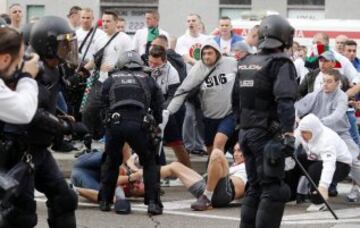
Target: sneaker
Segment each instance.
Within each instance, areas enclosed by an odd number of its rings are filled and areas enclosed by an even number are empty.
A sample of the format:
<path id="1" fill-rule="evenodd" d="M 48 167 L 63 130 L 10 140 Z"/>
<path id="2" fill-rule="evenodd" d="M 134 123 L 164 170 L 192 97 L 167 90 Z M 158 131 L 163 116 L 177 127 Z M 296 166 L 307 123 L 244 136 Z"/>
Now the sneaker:
<path id="1" fill-rule="evenodd" d="M 191 204 L 191 209 L 197 211 L 203 211 L 207 210 L 212 209 L 211 201 L 204 195 L 201 195 L 197 200 L 197 201 Z"/>
<path id="2" fill-rule="evenodd" d="M 56 152 L 60 152 L 65 153 L 70 152 L 74 150 L 79 150 L 70 143 L 65 141 L 63 141 L 59 144 L 54 144 L 51 149 Z"/>
<path id="3" fill-rule="evenodd" d="M 329 187 L 328 192 L 329 197 L 336 197 L 338 194 L 337 188 L 337 184 L 331 183 Z"/>
<path id="4" fill-rule="evenodd" d="M 121 214 L 127 214 L 131 213 L 131 206 L 129 201 L 125 199 L 117 199 L 114 205 L 114 209 L 116 213 Z"/>
<path id="5" fill-rule="evenodd" d="M 360 193 L 359 186 L 357 185 L 353 185 L 353 186 L 350 192 L 346 197 L 347 201 L 350 202 L 359 202 L 360 200 Z"/>
<path id="6" fill-rule="evenodd" d="M 305 210 L 308 212 L 316 212 L 323 211 L 327 210 L 326 206 L 323 202 L 323 204 L 312 204 Z"/>
<path id="7" fill-rule="evenodd" d="M 161 215 L 163 212 L 163 205 L 161 203 L 157 203 L 153 201 L 149 201 L 148 208 L 147 212 L 148 212 L 149 215 Z"/>
<path id="8" fill-rule="evenodd" d="M 111 211 L 111 204 L 108 202 L 104 201 L 100 201 L 99 204 L 99 206 L 100 210 L 106 212 Z"/>

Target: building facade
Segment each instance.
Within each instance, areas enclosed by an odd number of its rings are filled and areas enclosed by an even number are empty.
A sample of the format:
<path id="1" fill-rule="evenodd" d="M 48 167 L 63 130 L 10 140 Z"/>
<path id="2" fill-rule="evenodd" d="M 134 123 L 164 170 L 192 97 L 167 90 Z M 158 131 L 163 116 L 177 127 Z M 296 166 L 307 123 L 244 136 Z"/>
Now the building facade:
<path id="1" fill-rule="evenodd" d="M 93 8 L 95 13 L 95 17 L 99 17 L 100 13 L 104 10 L 109 8 L 117 10 L 128 22 L 127 29 L 130 33 L 144 26 L 144 14 L 147 10 L 158 9 L 161 16 L 161 27 L 168 31 L 175 36 L 182 34 L 185 29 L 186 15 L 192 12 L 200 15 L 208 31 L 212 31 L 216 25 L 217 21 L 220 16 L 229 16 L 234 19 L 241 18 L 255 19 L 260 15 L 265 15 L 270 12 L 276 12 L 283 16 L 290 18 L 317 19 L 360 19 L 360 15 L 354 6 L 357 6 L 358 0 L 343 0 L 340 5 L 339 0 L 79 0 L 75 2 L 67 0 L 1 0 L 0 9 L 0 13 L 7 12 L 7 8 L 14 3 L 18 3 L 22 5 L 24 10 L 24 17 L 25 21 L 29 21 L 33 17 L 40 17 L 44 15 L 55 15 L 65 17 L 69 10 L 74 4 Z"/>

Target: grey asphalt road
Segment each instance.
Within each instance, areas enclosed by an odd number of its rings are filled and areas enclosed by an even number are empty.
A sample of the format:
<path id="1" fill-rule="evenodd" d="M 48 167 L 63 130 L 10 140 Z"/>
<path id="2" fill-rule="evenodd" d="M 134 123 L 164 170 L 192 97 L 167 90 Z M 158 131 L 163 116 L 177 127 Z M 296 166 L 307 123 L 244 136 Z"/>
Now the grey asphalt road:
<path id="1" fill-rule="evenodd" d="M 98 210 L 97 205 L 89 203 L 83 199 L 80 199 L 79 207 L 76 213 L 78 227 L 89 228 L 98 228 L 102 227 L 111 228 L 142 228 L 163 227 L 178 228 L 197 227 L 216 228 L 239 227 L 239 218 L 241 207 L 241 202 L 232 203 L 229 208 L 215 209 L 203 212 L 195 212 L 190 209 L 190 204 L 195 201 L 182 185 L 175 187 L 164 187 L 165 195 L 161 196 L 165 207 L 163 215 L 150 218 L 146 213 L 146 208 L 142 203 L 142 199 L 131 199 L 133 213 L 129 215 L 120 215 L 113 212 L 102 212 Z M 339 188 L 340 196 L 330 199 L 330 202 L 340 219 L 336 221 L 332 217 L 328 211 L 320 212 L 306 213 L 305 210 L 309 203 L 298 205 L 291 203 L 287 204 L 281 227 L 288 228 L 298 228 L 302 227 L 311 228 L 351 228 L 360 227 L 360 203 L 354 203 L 352 204 L 344 202 L 345 193 L 350 189 L 350 184 L 340 184 Z M 45 204 L 46 198 L 39 194 L 36 198 L 38 202 L 38 217 L 39 223 L 37 227 L 47 227 L 46 218 L 46 208 Z"/>

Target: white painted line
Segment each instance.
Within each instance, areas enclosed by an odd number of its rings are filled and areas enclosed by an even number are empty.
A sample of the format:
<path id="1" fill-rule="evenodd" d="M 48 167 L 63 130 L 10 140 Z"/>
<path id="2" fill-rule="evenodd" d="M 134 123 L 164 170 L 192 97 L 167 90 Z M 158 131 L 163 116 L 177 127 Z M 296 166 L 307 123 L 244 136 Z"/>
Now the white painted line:
<path id="1" fill-rule="evenodd" d="M 282 225 L 294 225 L 319 224 L 330 224 L 349 223 L 353 223 L 355 222 L 360 223 L 360 218 L 353 218 L 360 216 L 360 212 L 359 208 L 353 208 L 349 209 L 345 209 L 335 210 L 335 212 L 341 219 L 337 220 L 333 219 L 329 212 L 320 212 L 300 214 L 292 215 L 288 215 L 283 217 Z M 164 214 L 183 216 L 193 217 L 205 219 L 212 219 L 232 221 L 240 221 L 240 217 L 235 217 L 219 215 L 215 215 L 207 214 L 204 212 L 188 212 L 169 210 L 164 210 Z M 142 204 L 132 204 L 132 210 L 140 212 L 146 212 L 147 210 L 146 206 Z M 98 204 L 82 202 L 79 202 L 79 206 L 89 207 L 93 208 L 97 208 Z M 168 204 L 173 203 L 174 205 L 179 202 L 183 204 L 191 200 L 182 200 L 184 201 L 168 202 Z M 36 201 L 41 202 L 46 202 L 46 199 L 36 199 Z"/>

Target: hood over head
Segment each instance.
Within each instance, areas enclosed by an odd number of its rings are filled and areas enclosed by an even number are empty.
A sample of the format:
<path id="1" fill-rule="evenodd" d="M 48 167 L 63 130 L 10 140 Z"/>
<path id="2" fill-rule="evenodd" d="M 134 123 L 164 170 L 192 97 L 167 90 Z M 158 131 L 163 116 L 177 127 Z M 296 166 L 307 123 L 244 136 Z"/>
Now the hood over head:
<path id="1" fill-rule="evenodd" d="M 218 57 L 217 62 L 221 57 L 222 56 L 219 45 L 216 42 L 216 41 L 210 38 L 203 44 L 203 46 L 201 47 L 200 56 L 202 61 L 202 57 L 203 49 L 210 46 L 211 47 L 216 50 Z"/>
<path id="2" fill-rule="evenodd" d="M 323 125 L 318 117 L 311 113 L 307 115 L 300 120 L 298 128 L 301 131 L 309 131 L 312 133 L 312 137 L 310 141 L 313 141 L 317 139 L 320 135 L 324 129 L 324 125 Z"/>

